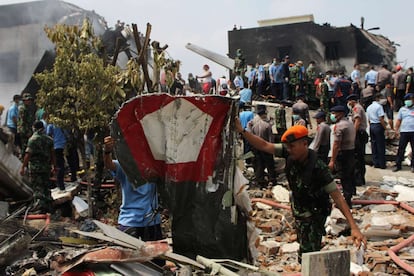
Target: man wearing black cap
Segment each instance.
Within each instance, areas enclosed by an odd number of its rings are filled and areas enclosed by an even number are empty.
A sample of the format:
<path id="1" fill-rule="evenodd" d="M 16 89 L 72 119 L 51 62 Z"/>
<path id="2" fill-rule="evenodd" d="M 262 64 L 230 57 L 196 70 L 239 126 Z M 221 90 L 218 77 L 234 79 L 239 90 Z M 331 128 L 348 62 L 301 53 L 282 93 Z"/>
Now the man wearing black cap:
<path id="1" fill-rule="evenodd" d="M 34 132 L 28 141 L 26 151 L 24 155 L 23 162 L 20 172 L 22 176 L 26 174 L 26 169 L 28 168 L 30 183 L 33 193 L 34 205 L 43 211 L 50 212 L 51 210 L 52 200 L 49 188 L 49 180 L 52 169 L 52 167 L 54 172 L 56 167 L 56 162 L 53 147 L 53 139 L 45 134 L 43 122 L 37 120 L 33 125 Z"/>
<path id="2" fill-rule="evenodd" d="M 406 147 L 409 141 L 413 151 L 414 149 L 414 103 L 413 105 L 414 99 L 414 94 L 409 93 L 404 96 L 404 106 L 400 108 L 397 119 L 395 128 L 397 136 L 399 136 L 399 144 L 395 168 L 392 170 L 395 172 L 401 170 L 401 164 L 403 160 Z M 411 158 L 411 172 L 414 172 L 414 162 Z"/>
<path id="3" fill-rule="evenodd" d="M 334 140 L 332 150 L 331 158 L 328 166 L 333 172 L 336 164 L 340 174 L 341 183 L 343 190 L 344 197 L 350 208 L 352 208 L 351 200 L 352 196 L 356 191 L 355 181 L 354 177 L 349 176 L 354 176 L 355 164 L 354 158 L 355 140 L 355 131 L 354 127 L 350 121 L 345 118 L 346 110 L 341 104 L 331 108 L 331 121 L 335 123 L 333 130 L 334 132 Z"/>
<path id="4" fill-rule="evenodd" d="M 312 117 L 316 119 L 318 125 L 317 126 L 316 134 L 309 148 L 315 151 L 320 159 L 326 164 L 328 164 L 328 155 L 330 148 L 330 140 L 331 130 L 329 126 L 326 122 L 326 115 L 324 111 L 320 111 L 315 115 Z"/>
<path id="5" fill-rule="evenodd" d="M 366 131 L 367 125 L 367 121 L 366 114 L 364 109 L 357 101 L 357 96 L 354 94 L 347 96 L 348 106 L 351 111 L 351 115 L 355 130 L 356 134 L 355 141 L 355 171 L 356 185 L 365 185 L 365 175 L 366 171 L 365 164 L 365 146 L 368 141 L 368 134 Z"/>
<path id="6" fill-rule="evenodd" d="M 276 176 L 274 159 L 273 155 L 253 148 L 254 156 L 254 168 L 257 184 L 258 182 L 259 186 L 266 187 L 266 182 L 264 176 L 264 169 L 266 168 L 268 172 L 268 182 L 274 185 L 276 184 Z M 269 142 L 273 142 L 273 138 L 272 127 L 267 116 L 267 110 L 265 105 L 257 105 L 256 110 L 257 116 L 253 120 L 248 123 L 248 129 L 250 129 L 252 134 L 254 134 Z"/>

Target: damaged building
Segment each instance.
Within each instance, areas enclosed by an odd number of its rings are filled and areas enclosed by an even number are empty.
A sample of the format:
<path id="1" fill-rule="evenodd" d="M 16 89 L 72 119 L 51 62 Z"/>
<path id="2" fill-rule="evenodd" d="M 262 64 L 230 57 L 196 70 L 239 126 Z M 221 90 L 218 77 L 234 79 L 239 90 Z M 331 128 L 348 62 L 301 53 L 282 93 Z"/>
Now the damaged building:
<path id="1" fill-rule="evenodd" d="M 35 94 L 39 88 L 36 82 L 32 77 L 34 73 L 42 72 L 44 70 L 52 67 L 54 60 L 54 46 L 47 37 L 44 28 L 46 26 L 51 27 L 57 24 L 77 25 L 81 26 L 84 19 L 87 18 L 92 24 L 95 35 L 101 36 L 108 55 L 114 51 L 116 39 L 121 37 L 121 51 L 126 51 L 130 48 L 136 52 L 135 43 L 130 43 L 133 39 L 131 35 L 132 30 L 124 28 L 123 24 L 118 28 L 109 28 L 104 18 L 93 11 L 87 11 L 75 5 L 62 1 L 46 0 L 23 3 L 6 5 L 0 5 L 0 35 L 2 38 L 0 45 L 0 62 L 1 66 L 0 71 L 0 103 L 6 106 L 10 103 L 14 94 L 19 94 L 23 91 Z M 126 54 L 118 55 L 117 63 L 121 67 L 127 63 L 129 57 Z"/>
<path id="2" fill-rule="evenodd" d="M 349 74 L 353 69 L 355 63 L 371 65 L 377 65 L 386 64 L 390 66 L 396 64 L 396 49 L 393 42 L 381 35 L 377 35 L 364 28 L 362 23 L 360 28 L 354 25 L 342 27 L 335 27 L 327 23 L 321 25 L 314 22 L 313 15 L 300 16 L 257 21 L 259 27 L 244 29 L 234 29 L 228 32 L 229 56 L 235 58 L 237 49 L 242 49 L 247 64 L 254 64 L 258 62 L 262 64 L 271 63 L 274 57 L 281 59 L 289 54 L 291 62 L 301 60 L 306 64 L 311 61 L 316 61 L 321 71 L 334 70 L 344 70 Z"/>
<path id="3" fill-rule="evenodd" d="M 93 12 L 84 10 L 74 5 L 61 1 L 54 1 L 47 0 L 26 3 L 5 5 L 0 6 L 0 35 L 2 39 L 0 46 L 0 64 L 2 64 L 0 71 L 0 102 L 4 104 L 10 102 L 14 94 L 18 94 L 22 92 L 30 82 L 33 73 L 42 71 L 52 65 L 54 56 L 53 51 L 53 45 L 47 37 L 44 31 L 45 26 L 51 27 L 58 23 L 73 25 L 74 24 L 80 25 L 85 17 L 89 18 L 97 34 L 103 34 L 105 30 L 105 23 L 102 17 Z"/>

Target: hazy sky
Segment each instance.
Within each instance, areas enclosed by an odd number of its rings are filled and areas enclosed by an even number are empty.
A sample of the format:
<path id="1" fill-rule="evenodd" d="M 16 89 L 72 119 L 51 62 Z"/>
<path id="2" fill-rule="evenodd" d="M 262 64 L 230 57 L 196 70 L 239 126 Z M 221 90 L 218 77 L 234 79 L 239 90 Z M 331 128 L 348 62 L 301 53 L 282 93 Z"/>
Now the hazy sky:
<path id="1" fill-rule="evenodd" d="M 397 48 L 397 60 L 407 67 L 414 65 L 414 37 L 411 33 L 413 28 L 411 21 L 414 9 L 414 0 L 395 0 L 391 1 L 379 0 L 350 0 L 346 1 L 324 0 L 214 0 L 207 1 L 173 0 L 69 0 L 66 1 L 88 10 L 93 10 L 107 20 L 109 26 L 113 26 L 118 19 L 128 24 L 136 23 L 140 32 L 144 32 L 148 21 L 152 26 L 151 38 L 169 46 L 167 52 L 174 58 L 182 61 L 181 73 L 186 77 L 189 72 L 196 74 L 201 74 L 203 64 L 209 64 L 215 78 L 227 72 L 224 68 L 186 49 L 185 45 L 189 42 L 195 44 L 224 55 L 228 53 L 227 31 L 232 29 L 235 24 L 244 28 L 258 27 L 257 20 L 308 14 L 313 14 L 316 23 L 321 24 L 327 22 L 336 27 L 347 26 L 351 23 L 359 27 L 361 15 L 365 17 L 365 28 L 380 27 L 380 30 L 372 32 L 386 36 L 402 46 Z M 0 0 L 0 4 L 20 3 L 29 1 Z"/>

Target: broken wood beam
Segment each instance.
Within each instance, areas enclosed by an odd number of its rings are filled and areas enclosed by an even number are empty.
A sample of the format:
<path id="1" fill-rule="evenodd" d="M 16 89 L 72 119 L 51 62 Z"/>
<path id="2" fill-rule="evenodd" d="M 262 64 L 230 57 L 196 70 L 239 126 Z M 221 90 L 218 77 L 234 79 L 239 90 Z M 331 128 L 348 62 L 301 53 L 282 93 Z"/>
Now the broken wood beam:
<path id="1" fill-rule="evenodd" d="M 142 46 L 141 43 L 137 26 L 136 24 L 132 24 L 133 34 L 135 43 L 139 54 L 138 55 L 138 61 L 137 59 L 138 64 L 142 66 L 144 77 L 145 82 L 147 85 L 148 92 L 152 92 L 152 82 L 149 76 L 148 70 L 145 53 L 148 46 L 150 33 L 151 31 L 151 26 L 148 22 L 147 24 L 147 28 L 146 35 L 144 42 L 144 46 L 145 46 L 145 41 L 147 41 L 148 40 L 146 48 Z M 145 87 L 141 86 L 141 91 L 143 91 Z"/>
<path id="2" fill-rule="evenodd" d="M 115 66 L 117 61 L 120 50 L 121 39 L 119 36 L 116 40 L 116 46 L 115 48 L 113 57 L 111 65 Z"/>

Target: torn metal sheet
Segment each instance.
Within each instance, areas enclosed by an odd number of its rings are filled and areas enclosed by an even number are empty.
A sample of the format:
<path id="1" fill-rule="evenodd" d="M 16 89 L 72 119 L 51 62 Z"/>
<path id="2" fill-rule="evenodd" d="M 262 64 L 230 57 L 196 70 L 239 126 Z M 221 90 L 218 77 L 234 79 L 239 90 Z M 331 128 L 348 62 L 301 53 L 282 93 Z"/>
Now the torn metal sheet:
<path id="1" fill-rule="evenodd" d="M 144 264 L 138 263 L 120 263 L 118 264 L 111 264 L 110 267 L 123 275 L 131 275 L 150 276 L 161 276 L 164 274 Z"/>
<path id="2" fill-rule="evenodd" d="M 109 247 L 101 249 L 91 251 L 85 254 L 81 257 L 70 263 L 65 262 L 61 263 L 56 263 L 54 268 L 58 273 L 63 273 L 82 263 L 111 263 L 134 262 L 146 262 L 152 260 L 152 259 L 165 253 L 169 248 L 168 244 L 162 243 L 147 243 L 143 248 L 139 250 L 135 249 L 129 249 L 118 247 Z"/>
<path id="3" fill-rule="evenodd" d="M 144 184 L 149 180 L 156 179 L 169 180 L 173 182 L 194 181 L 192 182 L 206 181 L 213 176 L 217 157 L 222 145 L 222 132 L 232 106 L 232 99 L 218 96 L 179 96 L 175 97 L 168 94 L 152 94 L 137 97 L 125 103 L 116 114 L 111 124 L 112 135 L 116 140 L 115 150 L 119 161 L 133 186 Z"/>
<path id="4" fill-rule="evenodd" d="M 31 237 L 25 231 L 21 229 L 16 232 L 0 243 L 0 266 L 6 265 L 7 264 L 14 258 L 18 256 L 27 249 L 31 241 Z"/>
<path id="5" fill-rule="evenodd" d="M 132 245 L 107 236 L 105 234 L 98 232 L 88 232 L 77 230 L 72 230 L 72 232 L 76 233 L 83 236 L 105 241 L 112 243 L 129 248 L 133 249 L 137 248 L 136 247 Z"/>
<path id="6" fill-rule="evenodd" d="M 0 141 L 0 194 L 5 196 L 14 198 L 15 200 L 30 199 L 33 193 L 32 189 L 27 185 L 27 180 L 21 176 L 19 171 L 22 163 L 4 143 Z"/>
<path id="7" fill-rule="evenodd" d="M 121 241 L 133 246 L 138 249 L 144 246 L 145 246 L 146 243 L 141 240 L 136 238 L 121 231 L 115 227 L 108 225 L 96 220 L 92 220 L 102 231 L 106 236 L 110 237 L 119 241 Z"/>

